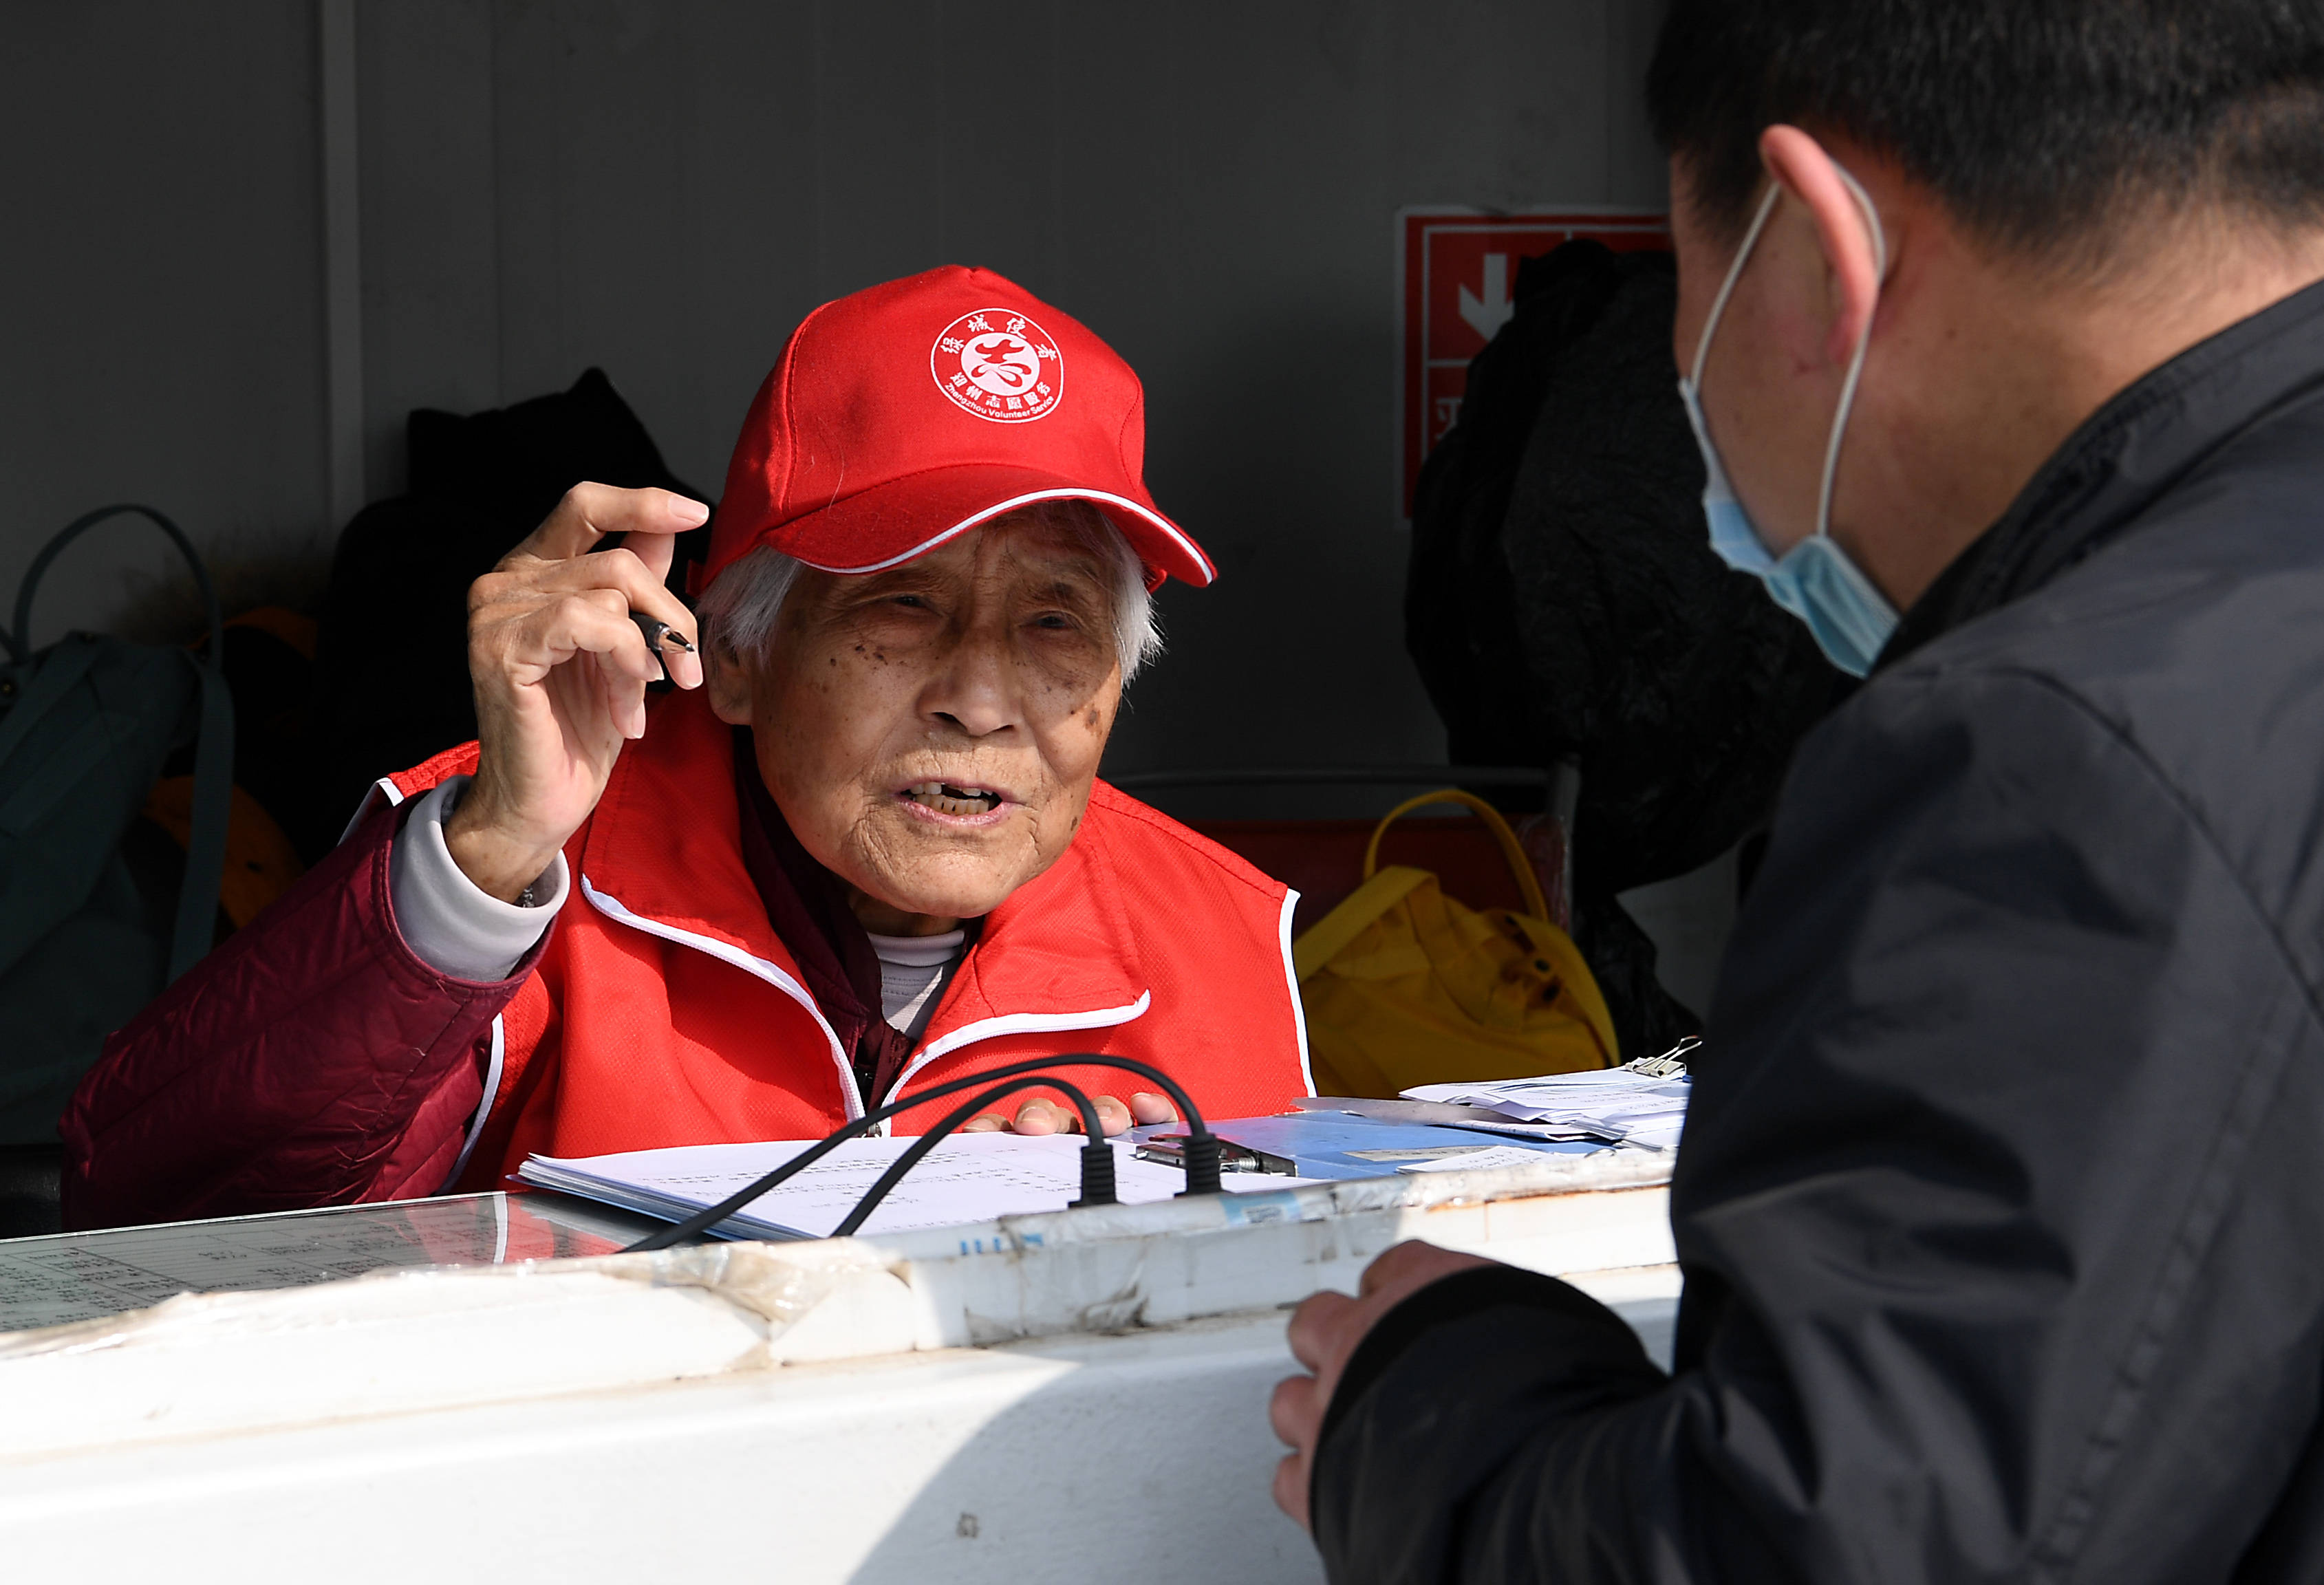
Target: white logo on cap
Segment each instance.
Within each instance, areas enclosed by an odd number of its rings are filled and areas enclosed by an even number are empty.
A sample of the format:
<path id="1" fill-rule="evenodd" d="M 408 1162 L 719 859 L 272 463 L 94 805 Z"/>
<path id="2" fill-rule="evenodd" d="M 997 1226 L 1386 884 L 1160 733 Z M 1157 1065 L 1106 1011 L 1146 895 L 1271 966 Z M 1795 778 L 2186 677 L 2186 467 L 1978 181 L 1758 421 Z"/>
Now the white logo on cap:
<path id="1" fill-rule="evenodd" d="M 1053 339 L 1028 317 L 1010 309 L 990 309 L 964 315 L 945 328 L 931 349 L 931 373 L 939 389 L 957 405 L 982 418 L 1001 422 L 1020 422 L 1045 417 L 1055 410 L 1062 395 L 1062 358 Z"/>

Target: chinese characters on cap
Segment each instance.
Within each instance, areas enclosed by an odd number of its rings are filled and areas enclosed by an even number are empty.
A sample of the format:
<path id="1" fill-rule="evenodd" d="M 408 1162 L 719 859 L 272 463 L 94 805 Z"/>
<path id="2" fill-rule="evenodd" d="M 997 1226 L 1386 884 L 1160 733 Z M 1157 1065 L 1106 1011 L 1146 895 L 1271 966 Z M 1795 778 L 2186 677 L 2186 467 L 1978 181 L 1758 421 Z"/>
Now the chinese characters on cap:
<path id="1" fill-rule="evenodd" d="M 931 350 L 931 372 L 939 389 L 957 405 L 978 417 L 1000 422 L 1022 422 L 1045 417 L 1055 410 L 1062 395 L 1062 359 L 1054 340 L 1039 326 L 1022 314 L 1002 309 L 983 309 L 959 317 L 940 334 Z"/>

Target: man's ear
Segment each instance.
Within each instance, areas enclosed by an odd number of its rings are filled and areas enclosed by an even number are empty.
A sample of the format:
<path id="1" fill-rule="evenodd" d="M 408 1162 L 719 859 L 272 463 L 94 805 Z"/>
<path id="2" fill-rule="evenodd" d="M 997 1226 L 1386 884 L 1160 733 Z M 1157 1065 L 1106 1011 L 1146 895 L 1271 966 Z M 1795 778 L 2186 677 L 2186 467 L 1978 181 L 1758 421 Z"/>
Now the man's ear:
<path id="1" fill-rule="evenodd" d="M 1868 210 L 1868 197 L 1861 200 L 1840 165 L 1821 144 L 1800 128 L 1778 124 L 1765 129 L 1760 139 L 1760 153 L 1770 176 L 1811 212 L 1820 247 L 1831 273 L 1838 302 L 1825 353 L 1834 365 L 1846 365 L 1872 322 L 1888 253 L 1877 215 Z"/>
<path id="2" fill-rule="evenodd" d="M 712 710 L 719 720 L 730 725 L 747 726 L 753 723 L 752 704 L 755 677 L 733 649 L 713 642 L 703 645 L 702 657 L 705 663 L 705 690 Z"/>

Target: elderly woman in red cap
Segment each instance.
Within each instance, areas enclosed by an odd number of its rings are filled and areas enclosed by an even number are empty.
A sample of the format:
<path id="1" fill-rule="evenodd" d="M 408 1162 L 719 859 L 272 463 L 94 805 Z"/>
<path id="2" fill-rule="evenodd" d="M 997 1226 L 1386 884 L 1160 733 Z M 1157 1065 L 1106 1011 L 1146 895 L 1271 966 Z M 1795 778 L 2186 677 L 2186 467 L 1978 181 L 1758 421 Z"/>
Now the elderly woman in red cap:
<path id="1" fill-rule="evenodd" d="M 576 1156 L 686 1144 L 813 1137 L 920 1088 L 1031 1056 L 1102 1051 L 1157 1064 L 1218 1117 L 1275 1110 L 1308 1088 L 1302 1017 L 1287 963 L 1291 896 L 1238 859 L 1095 779 L 1123 685 L 1158 647 L 1148 595 L 1167 575 L 1207 585 L 1213 567 L 1144 490 L 1142 392 L 1131 370 L 1090 331 L 993 273 L 947 267 L 825 304 L 796 331 L 751 409 L 731 465 L 696 617 L 665 591 L 673 534 L 704 521 L 706 508 L 668 493 L 582 484 L 472 593 L 471 650 L 481 740 L 388 779 L 336 854 L 115 1037 L 65 1116 L 67 1218 L 73 1226 L 226 1214 L 494 1186 L 530 1152 Z M 1110 1129 L 1169 1117 L 1167 1102 L 1080 1068 Z M 980 1124 L 1048 1132 L 1071 1114 L 1039 1099 Z M 899 1119 L 908 1133 L 934 1120 L 935 1104 Z M 665 668 L 677 691 L 648 698 Z"/>

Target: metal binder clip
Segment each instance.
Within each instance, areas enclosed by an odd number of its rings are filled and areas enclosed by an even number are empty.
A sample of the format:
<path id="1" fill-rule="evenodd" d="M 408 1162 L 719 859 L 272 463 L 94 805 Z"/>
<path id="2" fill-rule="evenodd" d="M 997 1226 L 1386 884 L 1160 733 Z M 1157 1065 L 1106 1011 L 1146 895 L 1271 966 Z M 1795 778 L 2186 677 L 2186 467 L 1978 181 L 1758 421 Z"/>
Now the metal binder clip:
<path id="1" fill-rule="evenodd" d="M 1621 1065 L 1623 1070 L 1655 1078 L 1684 1078 L 1689 1073 L 1684 1059 L 1703 1044 L 1700 1037 L 1688 1037 L 1666 1052 L 1655 1057 L 1636 1059 Z"/>

